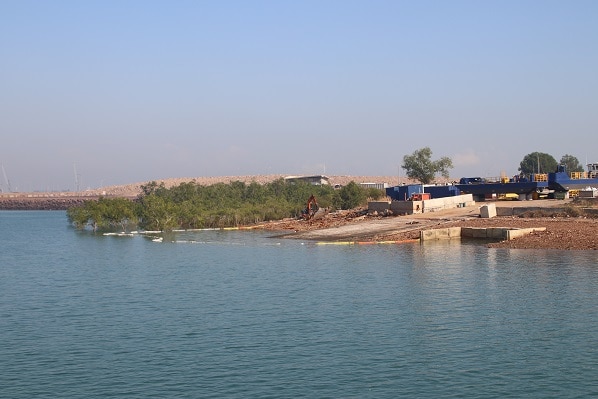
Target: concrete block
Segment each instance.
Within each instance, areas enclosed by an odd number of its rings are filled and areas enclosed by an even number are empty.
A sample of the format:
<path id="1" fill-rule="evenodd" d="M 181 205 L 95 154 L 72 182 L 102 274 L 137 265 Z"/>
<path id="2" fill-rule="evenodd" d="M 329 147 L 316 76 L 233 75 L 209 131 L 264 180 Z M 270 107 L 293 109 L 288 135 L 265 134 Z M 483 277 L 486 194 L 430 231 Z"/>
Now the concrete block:
<path id="1" fill-rule="evenodd" d="M 492 218 L 497 216 L 496 207 L 496 205 L 492 203 L 492 204 L 483 205 L 480 209 L 480 214 L 482 218 Z"/>
<path id="2" fill-rule="evenodd" d="M 432 240 L 436 240 L 437 235 L 435 230 L 426 230 L 420 232 L 420 240 L 423 241 Z"/>
<path id="3" fill-rule="evenodd" d="M 544 231 L 547 229 L 544 227 L 540 227 L 538 228 L 527 228 L 519 229 L 507 230 L 507 240 L 511 240 L 531 233 L 535 231 Z"/>
<path id="4" fill-rule="evenodd" d="M 382 213 L 385 211 L 390 209 L 390 202 L 388 201 L 372 201 L 368 202 L 368 211 L 371 212 L 375 212 Z"/>
<path id="5" fill-rule="evenodd" d="M 390 205 L 390 209 L 396 214 L 409 214 L 422 213 L 423 207 L 423 201 L 392 201 Z"/>
<path id="6" fill-rule="evenodd" d="M 444 240 L 457 238 L 461 237 L 461 227 L 453 227 L 451 228 L 433 229 L 431 230 L 421 231 L 420 236 L 421 241 L 433 240 Z"/>
<path id="7" fill-rule="evenodd" d="M 450 238 L 460 238 L 461 236 L 461 232 L 462 228 L 460 227 L 450 227 L 452 228 L 448 228 L 448 234 Z"/>
<path id="8" fill-rule="evenodd" d="M 461 237 L 469 238 L 473 238 L 473 232 L 474 228 L 470 227 L 462 227 L 461 230 Z"/>
<path id="9" fill-rule="evenodd" d="M 487 238 L 498 239 L 506 239 L 506 234 L 507 228 L 503 228 L 497 227 L 499 228 L 487 228 Z"/>
<path id="10" fill-rule="evenodd" d="M 513 216 L 514 214 L 514 208 L 510 207 L 501 207 L 503 206 L 496 208 L 497 214 L 497 216 Z"/>
<path id="11" fill-rule="evenodd" d="M 512 229 L 504 227 L 493 228 L 457 227 L 452 228 L 434 229 L 419 232 L 421 241 L 437 240 L 442 239 L 448 239 L 462 237 L 466 238 L 501 239 L 511 240 L 536 231 L 545 231 L 546 227 L 541 227 L 518 229 Z"/>
<path id="12" fill-rule="evenodd" d="M 436 239 L 448 239 L 450 238 L 448 229 L 437 229 L 436 232 Z"/>

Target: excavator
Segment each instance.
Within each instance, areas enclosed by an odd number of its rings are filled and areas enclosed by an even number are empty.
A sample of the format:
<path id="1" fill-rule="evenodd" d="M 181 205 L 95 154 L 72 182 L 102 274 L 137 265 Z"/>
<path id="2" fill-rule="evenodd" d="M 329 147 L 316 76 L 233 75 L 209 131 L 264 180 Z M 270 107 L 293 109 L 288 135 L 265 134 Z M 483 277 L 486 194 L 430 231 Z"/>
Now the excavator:
<path id="1" fill-rule="evenodd" d="M 316 199 L 313 194 L 308 199 L 306 208 L 302 211 L 302 216 L 304 220 L 308 220 L 312 219 L 317 212 L 319 208 Z"/>

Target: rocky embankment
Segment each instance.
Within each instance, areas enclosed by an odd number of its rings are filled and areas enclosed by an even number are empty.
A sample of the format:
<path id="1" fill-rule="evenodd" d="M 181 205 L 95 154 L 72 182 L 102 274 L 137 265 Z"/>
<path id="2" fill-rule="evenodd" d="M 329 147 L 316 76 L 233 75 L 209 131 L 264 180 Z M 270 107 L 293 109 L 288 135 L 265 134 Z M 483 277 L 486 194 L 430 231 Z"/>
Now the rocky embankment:
<path id="1" fill-rule="evenodd" d="M 100 197 L 89 196 L 83 197 L 38 197 L 16 196 L 12 196 L 10 197 L 0 197 L 0 210 L 65 210 L 73 206 L 81 204 L 86 200 L 95 199 Z"/>
<path id="2" fill-rule="evenodd" d="M 141 186 L 150 182 L 148 182 L 109 186 L 80 192 L 17 193 L 0 193 L 0 210 L 64 210 L 74 205 L 80 204 L 85 200 L 96 199 L 102 196 L 111 197 L 136 198 L 141 192 Z M 248 184 L 256 182 L 262 185 L 290 175 L 274 174 L 272 175 L 251 175 L 229 176 L 159 179 L 154 180 L 159 184 L 163 184 L 169 188 L 183 183 L 194 182 L 201 185 L 208 185 L 238 181 Z M 331 185 L 345 185 L 352 181 L 359 183 L 386 183 L 390 186 L 398 184 L 397 177 L 389 176 L 350 176 L 341 175 L 337 176 L 329 176 Z M 409 182 L 406 178 L 402 178 L 401 182 Z"/>

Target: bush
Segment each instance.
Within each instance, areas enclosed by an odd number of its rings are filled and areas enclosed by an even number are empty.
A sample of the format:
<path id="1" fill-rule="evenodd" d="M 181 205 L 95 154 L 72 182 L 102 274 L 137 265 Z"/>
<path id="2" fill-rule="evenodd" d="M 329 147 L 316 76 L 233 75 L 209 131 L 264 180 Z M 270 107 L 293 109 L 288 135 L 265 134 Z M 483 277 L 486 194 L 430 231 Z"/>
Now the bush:
<path id="1" fill-rule="evenodd" d="M 97 201 L 88 201 L 81 207 L 72 207 L 67 210 L 67 214 L 72 224 L 78 228 L 92 226 L 94 230 L 100 228 L 114 228 L 118 226 L 126 230 L 130 226 L 137 224 L 141 228 L 148 230 L 169 230 L 180 228 L 229 227 L 299 216 L 311 195 L 315 196 L 320 207 L 340 207 L 347 209 L 362 205 L 365 201 L 367 195 L 365 190 L 353 182 L 338 191 L 327 185 L 316 186 L 306 183 L 288 183 L 282 179 L 263 185 L 255 183 L 247 184 L 238 181 L 227 184 L 219 183 L 208 186 L 202 186 L 194 182 L 187 182 L 171 188 L 152 182 L 142 186 L 142 192 L 135 203 L 124 199 L 101 199 Z"/>

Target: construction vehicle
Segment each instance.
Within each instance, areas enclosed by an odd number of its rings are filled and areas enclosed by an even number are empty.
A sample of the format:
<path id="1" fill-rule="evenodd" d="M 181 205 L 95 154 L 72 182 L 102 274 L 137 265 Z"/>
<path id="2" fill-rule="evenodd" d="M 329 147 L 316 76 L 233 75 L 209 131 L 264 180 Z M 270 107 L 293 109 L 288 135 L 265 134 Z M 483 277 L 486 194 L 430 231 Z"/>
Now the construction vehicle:
<path id="1" fill-rule="evenodd" d="M 313 194 L 308 199 L 306 207 L 302 212 L 302 217 L 304 220 L 308 220 L 312 219 L 319 209 L 316 199 Z"/>

